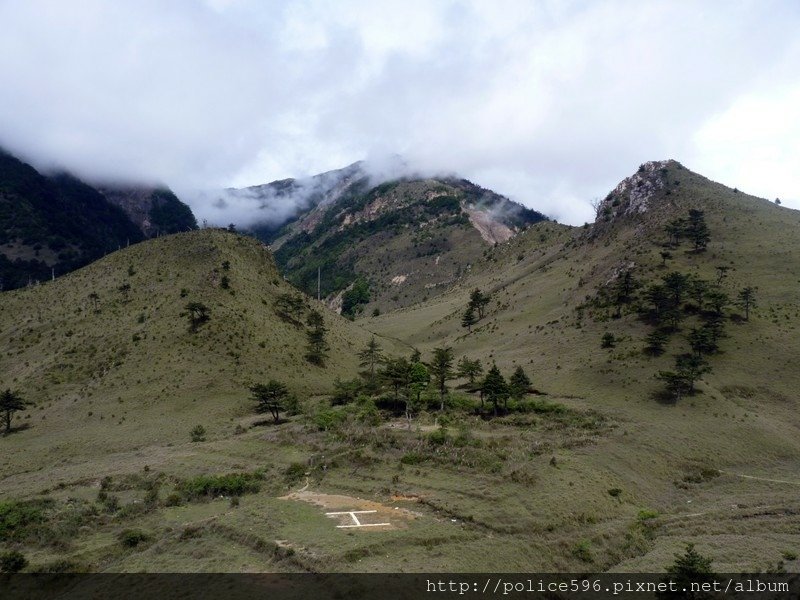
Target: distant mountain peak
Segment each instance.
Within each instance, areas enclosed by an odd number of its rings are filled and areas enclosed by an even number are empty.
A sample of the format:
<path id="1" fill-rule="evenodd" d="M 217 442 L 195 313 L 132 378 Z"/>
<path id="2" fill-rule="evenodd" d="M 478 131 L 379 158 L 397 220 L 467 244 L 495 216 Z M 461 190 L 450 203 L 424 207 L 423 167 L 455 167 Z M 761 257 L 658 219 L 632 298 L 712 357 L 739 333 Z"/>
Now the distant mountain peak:
<path id="1" fill-rule="evenodd" d="M 681 164 L 673 159 L 649 161 L 642 164 L 634 174 L 622 180 L 606 197 L 599 205 L 597 211 L 597 221 L 609 221 L 620 218 L 644 213 L 651 209 L 656 198 L 664 192 L 668 186 L 667 175 L 670 169 L 683 168 Z"/>

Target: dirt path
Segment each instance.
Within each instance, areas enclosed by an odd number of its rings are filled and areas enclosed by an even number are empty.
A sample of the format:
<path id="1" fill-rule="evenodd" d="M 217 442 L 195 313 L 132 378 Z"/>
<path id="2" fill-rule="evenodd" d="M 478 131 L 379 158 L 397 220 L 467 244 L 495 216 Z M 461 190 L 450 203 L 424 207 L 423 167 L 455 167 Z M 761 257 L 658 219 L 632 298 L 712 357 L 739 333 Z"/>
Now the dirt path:
<path id="1" fill-rule="evenodd" d="M 720 473 L 726 474 L 742 478 L 761 481 L 794 485 L 800 485 L 800 482 L 794 481 L 767 478 L 755 476 L 746 475 L 723 470 L 719 470 Z"/>

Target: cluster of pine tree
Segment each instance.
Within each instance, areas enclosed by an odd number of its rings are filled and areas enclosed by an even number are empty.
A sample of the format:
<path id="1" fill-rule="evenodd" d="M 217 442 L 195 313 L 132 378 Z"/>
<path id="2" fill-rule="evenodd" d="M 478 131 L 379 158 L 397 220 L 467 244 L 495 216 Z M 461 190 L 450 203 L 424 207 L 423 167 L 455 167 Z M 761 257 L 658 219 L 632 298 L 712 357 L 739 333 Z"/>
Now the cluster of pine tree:
<path id="1" fill-rule="evenodd" d="M 756 306 L 756 289 L 750 286 L 740 289 L 734 301 L 722 285 L 730 267 L 722 265 L 717 267 L 717 277 L 713 282 L 691 274 L 672 271 L 661 277 L 659 281 L 648 284 L 638 281 L 633 266 L 619 271 L 612 283 L 600 290 L 594 306 L 613 307 L 612 318 L 620 318 L 624 312 L 638 314 L 640 318 L 654 327 L 646 337 L 644 352 L 653 357 L 663 355 L 672 337 L 681 332 L 688 347 L 686 351 L 675 354 L 674 369 L 659 372 L 657 377 L 664 382 L 666 395 L 676 401 L 685 395 L 695 393 L 695 383 L 712 370 L 707 358 L 719 352 L 720 341 L 725 335 L 725 325 L 733 317 L 728 310 L 734 303 L 744 311 L 744 320 L 749 320 L 750 310 Z M 702 210 L 690 210 L 687 218 L 680 218 L 669 222 L 665 228 L 668 238 L 666 247 L 677 248 L 683 238 L 690 240 L 693 253 L 705 250 L 711 236 Z M 614 348 L 616 340 L 611 332 L 606 332 L 601 343 L 602 348 Z M 661 252 L 662 266 L 673 256 L 667 249 Z"/>

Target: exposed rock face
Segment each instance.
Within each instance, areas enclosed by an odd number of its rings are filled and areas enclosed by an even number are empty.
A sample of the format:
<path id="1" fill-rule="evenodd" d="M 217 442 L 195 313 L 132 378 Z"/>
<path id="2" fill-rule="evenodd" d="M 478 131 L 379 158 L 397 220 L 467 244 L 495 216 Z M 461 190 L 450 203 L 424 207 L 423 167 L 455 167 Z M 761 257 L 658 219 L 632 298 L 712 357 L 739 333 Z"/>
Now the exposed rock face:
<path id="1" fill-rule="evenodd" d="M 597 220 L 607 221 L 621 217 L 645 213 L 651 208 L 653 199 L 656 195 L 667 187 L 666 172 L 670 166 L 678 165 L 677 161 L 669 160 L 652 161 L 642 164 L 637 172 L 621 181 L 599 206 Z"/>

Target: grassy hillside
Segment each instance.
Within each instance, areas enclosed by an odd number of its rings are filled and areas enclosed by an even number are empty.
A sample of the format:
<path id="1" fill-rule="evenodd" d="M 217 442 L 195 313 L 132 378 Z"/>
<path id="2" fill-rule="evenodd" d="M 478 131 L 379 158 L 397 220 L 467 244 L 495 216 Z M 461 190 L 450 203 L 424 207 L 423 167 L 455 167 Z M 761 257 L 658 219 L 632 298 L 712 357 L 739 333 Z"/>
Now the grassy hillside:
<path id="1" fill-rule="evenodd" d="M 212 439 L 231 433 L 236 418 L 253 413 L 247 386 L 273 378 L 286 382 L 294 392 L 306 396 L 329 391 L 334 378 L 357 369 L 352 350 L 369 335 L 333 313 L 325 312 L 331 356 L 326 369 L 305 362 L 305 328 L 280 320 L 273 309 L 277 296 L 294 290 L 279 277 L 269 252 L 255 240 L 223 232 L 206 230 L 155 239 L 121 251 L 61 279 L 31 288 L 1 295 L 0 330 L 2 386 L 15 388 L 36 405 L 14 424 L 29 427 L 5 440 L 0 474 L 5 475 L 71 463 L 78 457 L 99 456 L 150 446 L 185 442 L 193 425 L 204 424 Z M 192 300 L 208 305 L 211 318 L 192 333 L 184 307 Z"/>
<path id="2" fill-rule="evenodd" d="M 581 480 L 599 479 L 592 493 L 600 495 L 612 481 L 625 492 L 621 497 L 659 511 L 663 516 L 653 522 L 652 540 L 642 546 L 642 555 L 606 565 L 606 569 L 661 570 L 683 541 L 697 541 L 700 548 L 728 569 L 760 568 L 779 559 L 782 545 L 799 546 L 796 525 L 800 441 L 797 402 L 800 376 L 793 366 L 800 357 L 800 296 L 800 260 L 794 251 L 800 244 L 800 214 L 707 180 L 673 162 L 649 164 L 604 200 L 596 226 L 571 229 L 547 223 L 536 225 L 504 246 L 495 248 L 458 290 L 418 306 L 364 321 L 367 327 L 427 349 L 443 345 L 489 364 L 495 361 L 508 374 L 517 364 L 525 367 L 537 389 L 566 399 L 568 407 L 595 409 L 620 421 L 619 434 L 596 445 L 569 450 L 567 460 Z M 757 287 L 758 307 L 745 322 L 737 305 L 725 307 L 725 333 L 719 352 L 708 357 L 713 371 L 702 378 L 696 394 L 675 403 L 659 402 L 664 385 L 655 375 L 673 368 L 674 355 L 689 351 L 686 337 L 698 318 L 688 316 L 658 358 L 646 355 L 644 338 L 654 328 L 639 314 L 645 288 L 673 271 L 717 282 L 720 266 L 729 267 L 719 286 L 733 299 L 744 286 Z M 688 242 L 669 249 L 664 225 L 692 209 L 703 210 L 712 236 L 705 252 L 694 252 Z M 600 290 L 611 287 L 624 269 L 631 269 L 642 287 L 617 320 L 614 307 L 595 301 Z M 469 333 L 460 324 L 471 288 L 493 293 L 488 316 Z M 601 349 L 601 337 L 608 331 L 618 339 L 614 348 Z M 586 510 L 586 500 L 566 498 L 574 514 Z M 664 267 L 662 251 L 672 252 Z M 473 502 L 462 496 L 456 503 Z"/>

